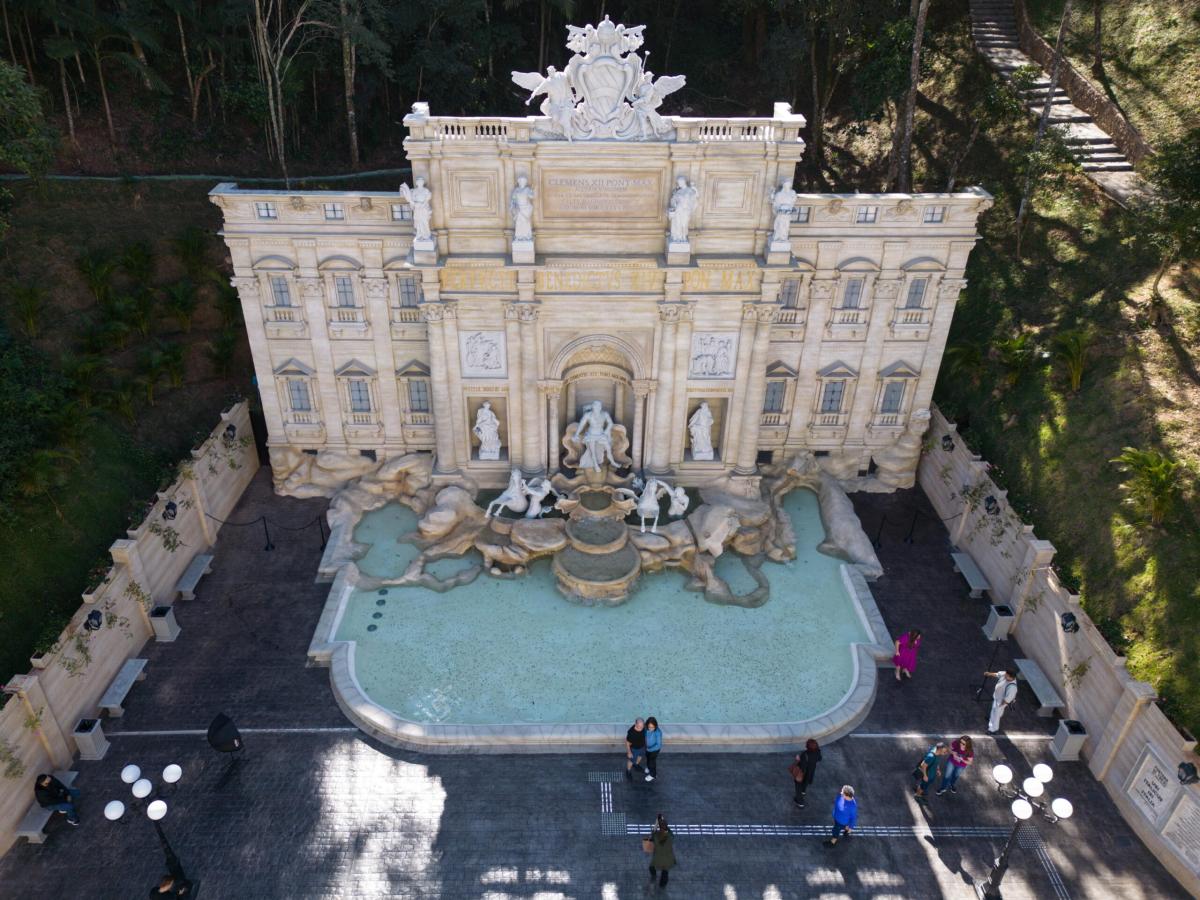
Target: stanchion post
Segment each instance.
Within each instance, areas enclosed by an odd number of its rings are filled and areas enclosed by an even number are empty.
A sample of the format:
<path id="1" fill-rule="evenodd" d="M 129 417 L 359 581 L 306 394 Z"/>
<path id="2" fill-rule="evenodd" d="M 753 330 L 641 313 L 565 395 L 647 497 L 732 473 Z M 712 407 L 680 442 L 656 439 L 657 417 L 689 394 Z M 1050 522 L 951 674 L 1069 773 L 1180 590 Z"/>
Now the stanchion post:
<path id="1" fill-rule="evenodd" d="M 275 549 L 275 547 L 271 540 L 268 528 L 266 516 L 264 516 L 260 519 L 262 523 L 266 540 L 264 551 L 271 551 Z"/>

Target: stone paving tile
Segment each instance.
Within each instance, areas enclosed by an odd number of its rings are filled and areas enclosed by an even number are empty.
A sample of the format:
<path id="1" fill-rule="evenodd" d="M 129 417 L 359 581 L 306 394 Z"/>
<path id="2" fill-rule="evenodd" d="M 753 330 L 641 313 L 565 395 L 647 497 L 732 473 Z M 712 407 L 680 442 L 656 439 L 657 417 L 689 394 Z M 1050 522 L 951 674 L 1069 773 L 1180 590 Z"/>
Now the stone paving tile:
<path id="1" fill-rule="evenodd" d="M 920 491 L 854 497 L 868 532 L 888 513 L 880 555 L 888 574 L 872 586 L 890 628 L 922 627 L 927 637 L 915 682 L 897 687 L 885 670 L 875 708 L 855 734 L 827 747 L 805 811 L 791 806 L 786 754 L 670 754 L 670 729 L 655 784 L 589 781 L 589 773 L 621 771 L 619 756 L 418 755 L 382 746 L 353 731 L 279 734 L 251 730 L 266 727 L 348 728 L 329 691 L 327 670 L 305 668 L 305 653 L 328 586 L 310 583 L 320 552 L 316 531 L 273 534 L 277 550 L 263 553 L 260 528 L 223 528 L 213 574 L 202 583 L 198 599 L 179 608 L 184 631 L 176 643 L 147 645 L 152 674 L 131 695 L 125 718 L 105 723 L 114 743 L 105 761 L 76 762 L 84 795 L 81 828 L 54 821 L 44 846 L 17 845 L 0 863 L 0 894 L 4 899 L 144 897 L 163 866 L 154 831 L 140 810 L 111 825 L 100 814 L 106 800 L 129 797 L 118 771 L 131 760 L 153 775 L 171 761 L 184 766 L 185 776 L 169 797 L 165 831 L 190 873 L 202 880 L 202 898 L 540 898 L 622 900 L 656 896 L 636 836 L 612 837 L 601 834 L 601 790 L 611 789 L 613 810 L 640 825 L 662 810 L 678 827 L 712 824 L 826 826 L 833 795 L 844 781 L 857 786 L 863 826 L 1006 829 L 1011 820 L 985 775 L 1001 757 L 1023 773 L 1048 756 L 1044 740 L 981 740 L 977 768 L 963 776 L 958 795 L 935 799 L 924 813 L 910 800 L 908 774 L 928 743 L 924 737 L 866 737 L 873 733 L 979 731 L 985 707 L 970 695 L 989 648 L 980 631 L 987 603 L 966 600 L 966 587 L 950 568 L 943 527 L 919 521 L 913 546 L 901 542 L 915 507 L 933 515 Z M 1001 838 L 948 836 L 938 832 L 888 837 L 863 836 L 827 852 L 817 836 L 678 836 L 679 864 L 663 896 L 682 898 L 798 898 L 973 897 L 972 880 L 985 876 Z M 1180 896 L 1178 886 L 1136 839 L 1082 763 L 1056 763 L 1055 792 L 1071 797 L 1079 814 L 1067 823 L 1035 825 L 1072 898 L 1163 898 Z M 264 511 L 282 524 L 307 522 L 325 503 L 275 498 L 265 471 L 257 477 L 230 520 L 251 521 Z M 222 709 L 247 729 L 245 758 L 233 769 L 197 735 L 145 736 L 145 730 L 201 728 Z M 1031 851 L 1017 850 L 1005 883 L 1005 898 L 1056 898 L 1047 871 Z M 1013 732 L 1049 732 L 1024 699 L 1004 721 Z"/>

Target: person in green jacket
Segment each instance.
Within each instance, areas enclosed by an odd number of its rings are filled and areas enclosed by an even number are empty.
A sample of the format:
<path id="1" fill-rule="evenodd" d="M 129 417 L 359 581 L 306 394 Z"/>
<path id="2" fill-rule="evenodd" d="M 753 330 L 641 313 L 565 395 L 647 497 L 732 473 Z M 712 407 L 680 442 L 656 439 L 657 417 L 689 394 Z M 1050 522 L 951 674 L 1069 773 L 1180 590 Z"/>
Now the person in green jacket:
<path id="1" fill-rule="evenodd" d="M 649 868 L 652 882 L 657 875 L 659 887 L 666 887 L 669 877 L 669 871 L 676 863 L 676 859 L 673 849 L 673 835 L 669 828 L 665 816 L 661 813 L 656 816 L 656 829 L 648 839 L 654 844 Z"/>

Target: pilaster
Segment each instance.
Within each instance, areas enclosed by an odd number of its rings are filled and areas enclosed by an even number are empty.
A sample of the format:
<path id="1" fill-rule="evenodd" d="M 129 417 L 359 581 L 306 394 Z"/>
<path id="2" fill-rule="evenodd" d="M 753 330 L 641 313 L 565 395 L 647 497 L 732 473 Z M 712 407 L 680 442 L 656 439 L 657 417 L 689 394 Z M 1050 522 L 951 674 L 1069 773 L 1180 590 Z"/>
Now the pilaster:
<path id="1" fill-rule="evenodd" d="M 447 366 L 444 330 L 445 304 L 438 302 L 424 302 L 420 308 L 427 324 L 430 361 L 430 381 L 436 451 L 435 474 L 455 474 L 459 472 L 459 464 L 456 455 L 450 397 L 447 379 Z"/>
<path id="2" fill-rule="evenodd" d="M 540 374 L 538 347 L 538 319 L 540 308 L 537 303 L 523 302 L 516 304 L 520 335 L 523 394 L 522 406 L 523 452 L 521 466 L 522 474 L 528 478 L 545 473 L 543 450 L 544 445 L 540 442 L 542 405 L 538 392 Z"/>
<path id="3" fill-rule="evenodd" d="M 773 304 L 757 304 L 746 309 L 752 310 L 755 320 L 755 333 L 747 383 L 745 405 L 743 410 L 740 441 L 735 472 L 740 475 L 753 475 L 757 473 L 757 461 L 758 438 L 762 407 L 766 388 L 766 370 L 771 334 L 771 326 L 778 312 L 778 307 Z"/>
<path id="4" fill-rule="evenodd" d="M 509 462 L 518 466 L 523 459 L 523 446 L 524 434 L 523 423 L 524 393 L 520 327 L 519 318 L 519 305 L 514 303 L 505 304 L 504 310 L 508 368 L 508 389 L 507 440 L 509 452 Z"/>

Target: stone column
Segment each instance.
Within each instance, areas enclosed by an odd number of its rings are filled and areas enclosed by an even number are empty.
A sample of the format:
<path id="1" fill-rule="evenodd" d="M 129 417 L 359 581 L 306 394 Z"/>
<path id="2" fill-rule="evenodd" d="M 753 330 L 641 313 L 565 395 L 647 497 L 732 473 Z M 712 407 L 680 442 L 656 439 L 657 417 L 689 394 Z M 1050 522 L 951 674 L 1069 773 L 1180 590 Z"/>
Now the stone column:
<path id="1" fill-rule="evenodd" d="M 506 441 L 509 462 L 513 465 L 518 465 L 523 458 L 523 429 L 521 425 L 523 414 L 524 390 L 519 322 L 519 304 L 511 303 L 504 306 L 508 369 L 508 405 L 506 426 L 507 430 Z"/>
<path id="2" fill-rule="evenodd" d="M 634 418 L 631 439 L 631 456 L 634 468 L 639 470 L 643 469 L 643 432 L 645 420 L 645 407 L 646 399 L 653 386 L 653 382 L 649 380 L 635 380 L 633 384 L 634 406 Z"/>
<path id="3" fill-rule="evenodd" d="M 455 450 L 452 415 L 450 409 L 451 403 L 447 379 L 447 368 L 444 333 L 445 306 L 441 303 L 424 302 L 420 308 L 427 324 L 430 361 L 430 373 L 432 408 L 436 447 L 435 474 L 451 474 L 459 471 Z"/>
<path id="4" fill-rule="evenodd" d="M 537 345 L 538 338 L 537 325 L 539 307 L 536 303 L 522 302 L 517 305 L 520 334 L 522 376 L 524 383 L 522 402 L 522 457 L 521 466 L 522 474 L 527 478 L 542 474 L 545 470 L 540 439 L 542 402 L 538 392 L 539 371 Z"/>
<path id="5" fill-rule="evenodd" d="M 624 416 L 624 385 L 620 382 L 614 382 L 614 406 L 613 417 L 615 421 L 626 426 L 627 430 L 631 426 L 626 422 L 621 422 L 620 418 Z"/>
<path id="6" fill-rule="evenodd" d="M 577 382 L 570 382 L 566 388 L 566 415 L 568 422 L 574 420 L 577 414 Z"/>
<path id="7" fill-rule="evenodd" d="M 562 381 L 543 381 L 536 386 L 545 397 L 548 408 L 547 459 L 547 475 L 553 475 L 559 471 L 560 424 L 559 415 L 559 401 L 561 396 L 562 386 Z"/>
<path id="8" fill-rule="evenodd" d="M 666 475 L 669 471 L 668 463 L 671 439 L 670 434 L 674 384 L 676 337 L 680 308 L 678 304 L 664 303 L 659 306 L 661 325 L 659 352 L 657 388 L 655 394 L 652 427 L 652 434 L 648 440 L 649 457 L 648 470 L 651 474 Z"/>
<path id="9" fill-rule="evenodd" d="M 750 388 L 750 359 L 757 322 L 754 307 L 750 305 L 744 305 L 741 310 L 742 316 L 738 340 L 738 354 L 735 368 L 734 389 L 725 417 L 729 425 L 725 430 L 725 445 L 719 448 L 720 459 L 727 466 L 733 465 L 737 458 L 741 445 L 740 423 L 747 400 L 747 394 Z"/>
<path id="10" fill-rule="evenodd" d="M 757 442 L 766 387 L 765 374 L 771 336 L 771 325 L 777 315 L 778 307 L 772 303 L 747 307 L 753 310 L 756 320 L 756 327 L 741 423 L 740 440 L 735 469 L 735 474 L 750 475 L 756 474 Z"/>
<path id="11" fill-rule="evenodd" d="M 60 722 L 36 674 L 31 673 L 23 675 L 13 675 L 6 689 L 16 694 L 23 707 L 22 711 L 27 719 L 41 719 L 33 731 L 55 769 L 68 769 L 75 753 L 67 737 L 70 732 L 74 724 Z"/>

